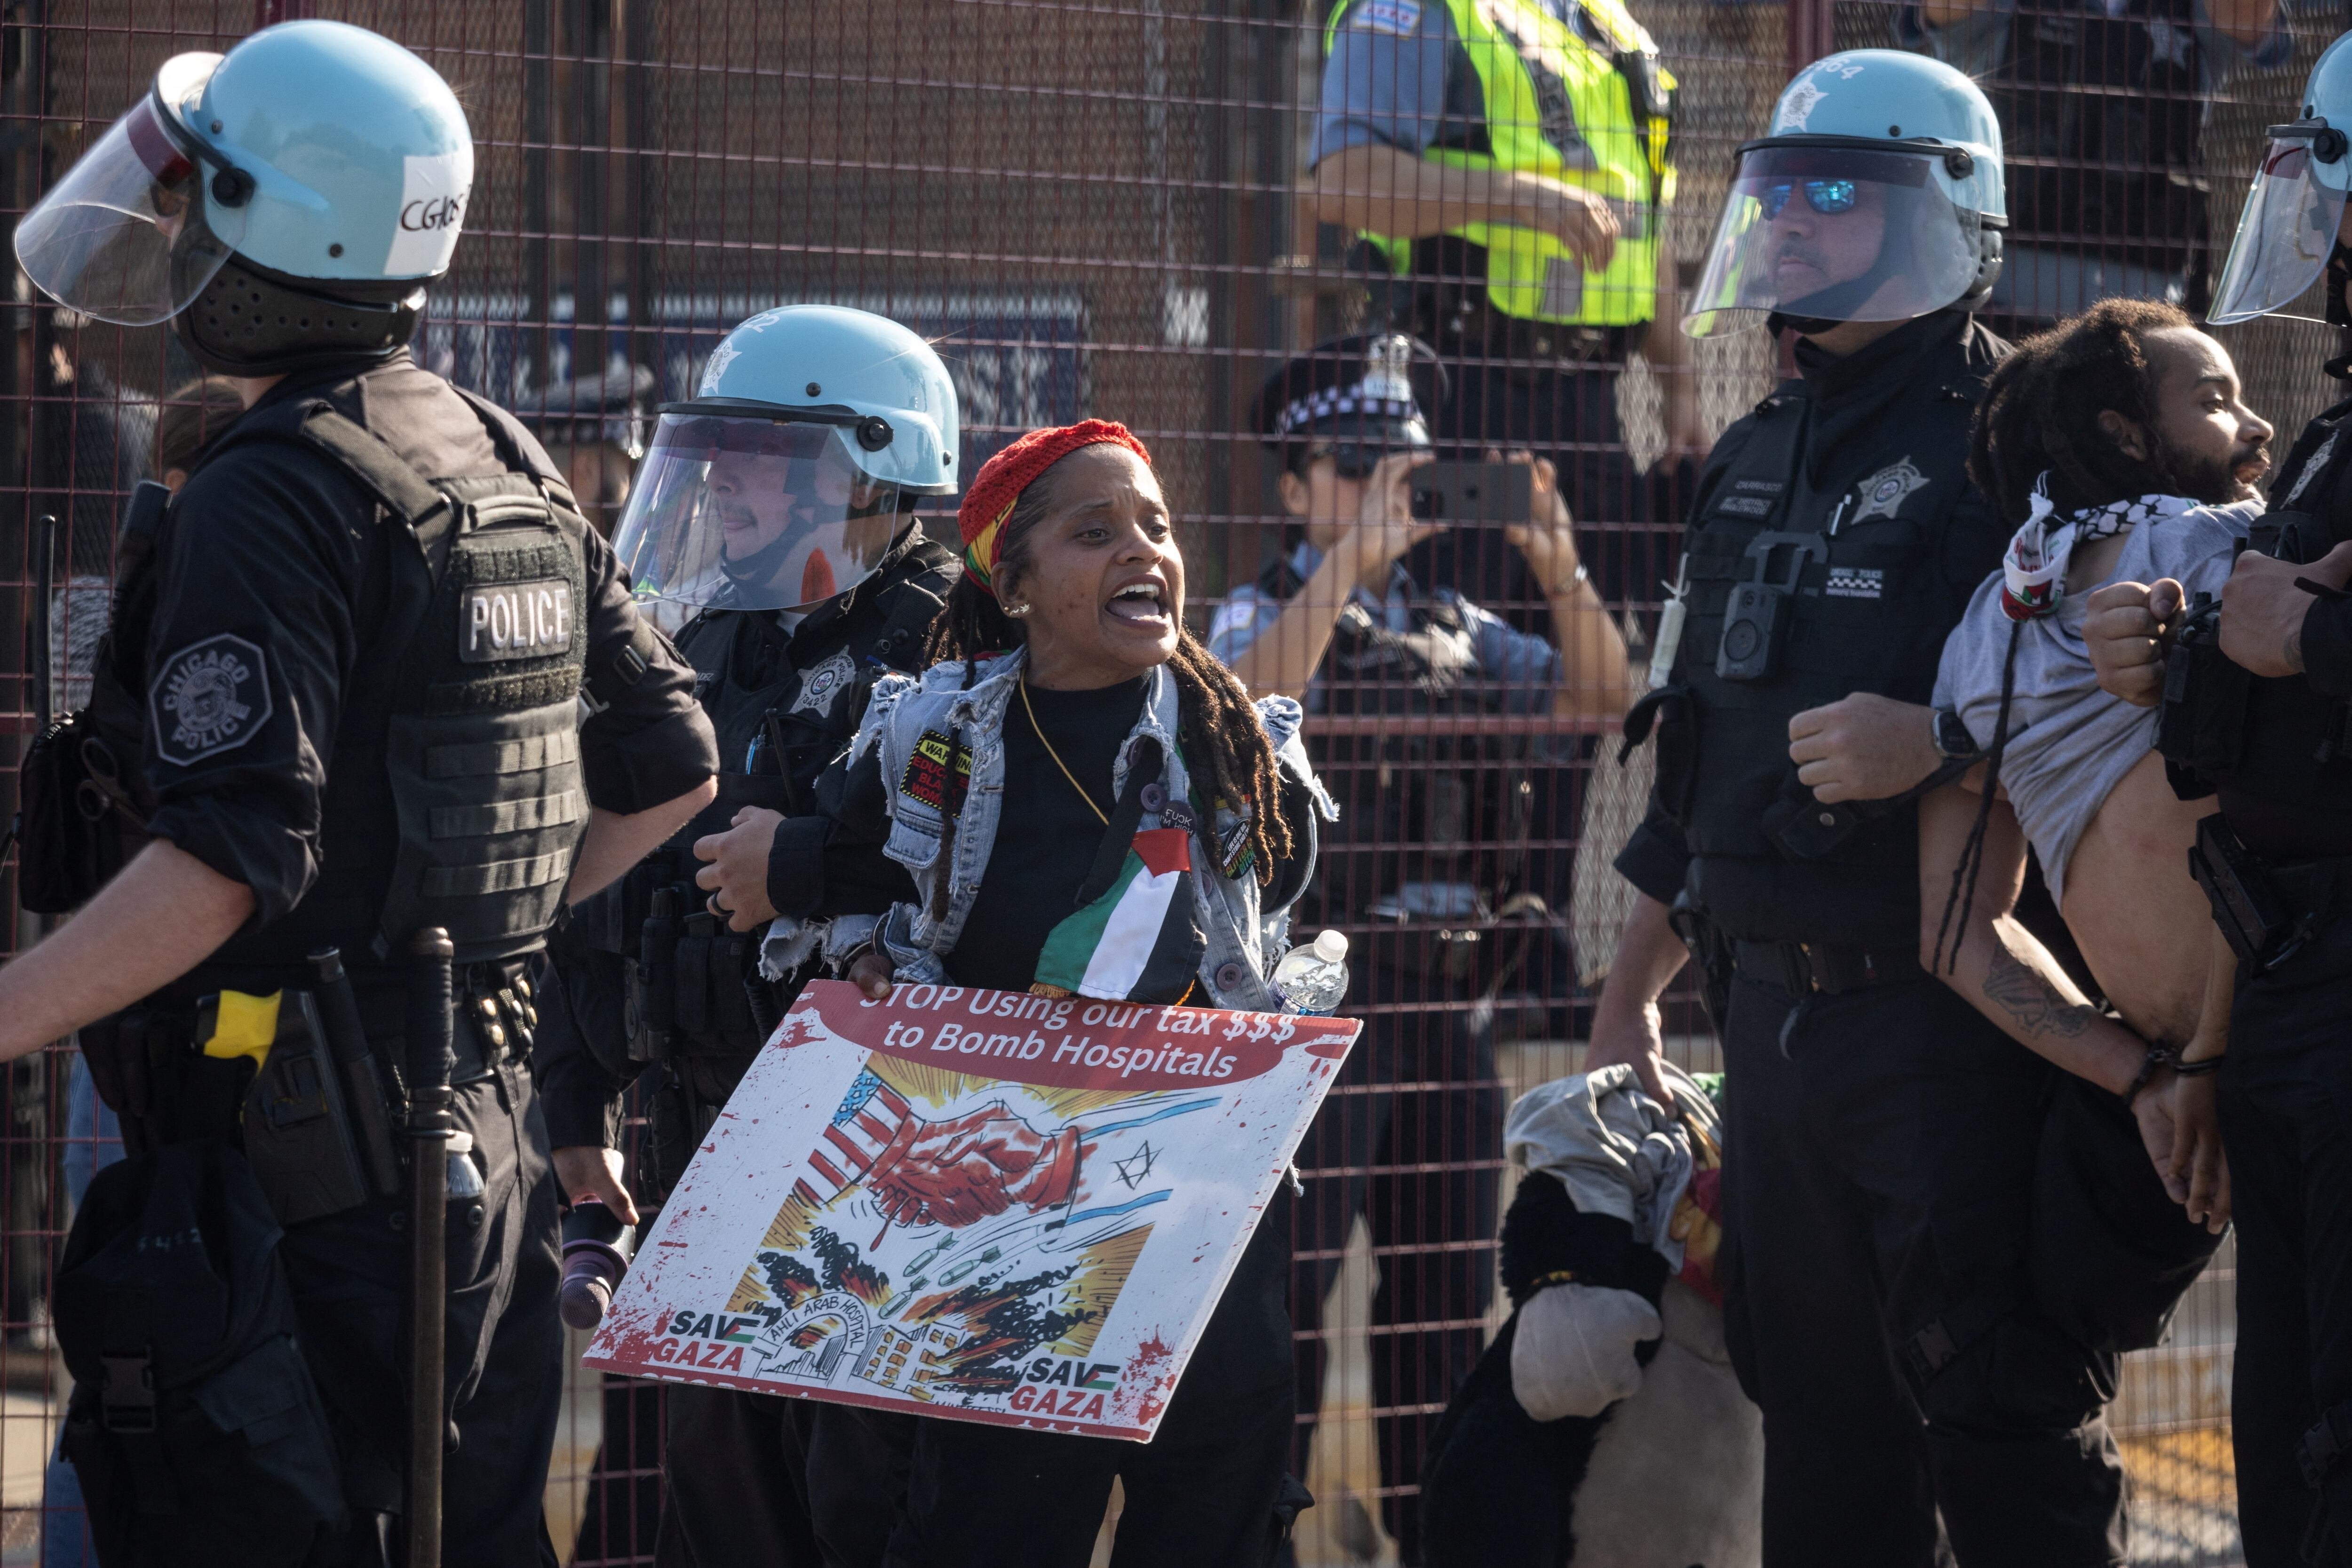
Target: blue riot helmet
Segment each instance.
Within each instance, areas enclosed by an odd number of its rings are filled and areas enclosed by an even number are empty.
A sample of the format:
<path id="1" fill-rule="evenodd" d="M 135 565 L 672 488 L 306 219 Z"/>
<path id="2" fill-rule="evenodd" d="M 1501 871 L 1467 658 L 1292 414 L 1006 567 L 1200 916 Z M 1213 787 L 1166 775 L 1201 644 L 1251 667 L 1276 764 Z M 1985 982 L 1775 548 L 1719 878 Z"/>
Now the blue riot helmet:
<path id="1" fill-rule="evenodd" d="M 769 310 L 741 322 L 712 351 L 694 399 L 663 405 L 613 544 L 639 599 L 695 607 L 750 610 L 803 609 L 846 591 L 872 574 L 905 525 L 916 496 L 953 493 L 959 417 L 956 392 L 943 363 L 927 342 L 901 324 L 859 310 L 800 304 Z"/>
<path id="2" fill-rule="evenodd" d="M 2269 127 L 2269 138 L 2221 277 L 2209 319 L 2216 326 L 2238 322 L 2277 310 L 2301 297 L 2325 273 L 2332 274 L 2324 312 L 2330 325 L 2352 325 L 2344 302 L 2344 281 L 2352 255 L 2338 237 L 2348 190 L 2352 188 L 2352 33 L 2330 44 L 2312 69 L 2296 121 Z"/>
<path id="3" fill-rule="evenodd" d="M 16 251 L 29 279 L 60 303 L 107 322 L 143 326 L 170 320 L 194 357 L 210 370 L 232 375 L 272 374 L 355 356 L 387 357 L 408 342 L 428 283 L 448 268 L 473 178 L 473 146 L 466 118 L 448 85 L 422 59 L 378 35 L 338 22 L 303 20 L 269 27 L 241 40 L 226 54 L 184 53 L 163 65 L 146 95 L 116 121 L 16 226 Z"/>
<path id="4" fill-rule="evenodd" d="M 1776 314 L 1803 330 L 1853 321 L 1909 320 L 1956 305 L 1973 309 L 1988 298 L 1999 271 L 2006 213 L 2000 132 L 1990 102 L 1969 79 L 1941 62 L 1902 51 L 1866 49 L 1832 55 L 1801 70 L 1779 99 L 1769 135 L 1738 146 L 1736 170 L 1697 289 L 1683 319 L 1685 331 L 1698 338 L 1742 331 Z"/>

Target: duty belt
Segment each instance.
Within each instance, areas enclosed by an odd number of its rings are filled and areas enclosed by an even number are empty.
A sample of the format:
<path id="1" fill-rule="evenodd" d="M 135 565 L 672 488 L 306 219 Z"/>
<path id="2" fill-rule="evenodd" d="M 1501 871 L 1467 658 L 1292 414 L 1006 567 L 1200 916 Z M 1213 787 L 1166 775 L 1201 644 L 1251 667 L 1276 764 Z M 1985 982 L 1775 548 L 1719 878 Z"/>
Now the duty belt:
<path id="1" fill-rule="evenodd" d="M 1776 985 L 1795 996 L 1814 993 L 1835 994 L 1920 979 L 1924 972 L 1914 952 L 1795 942 L 1768 942 L 1739 941 L 1734 944 L 1737 970 L 1746 977 Z"/>
<path id="2" fill-rule="evenodd" d="M 2315 925 L 2352 911 L 2352 857 L 2332 857 L 2269 867 L 2269 880 L 2293 921 Z"/>

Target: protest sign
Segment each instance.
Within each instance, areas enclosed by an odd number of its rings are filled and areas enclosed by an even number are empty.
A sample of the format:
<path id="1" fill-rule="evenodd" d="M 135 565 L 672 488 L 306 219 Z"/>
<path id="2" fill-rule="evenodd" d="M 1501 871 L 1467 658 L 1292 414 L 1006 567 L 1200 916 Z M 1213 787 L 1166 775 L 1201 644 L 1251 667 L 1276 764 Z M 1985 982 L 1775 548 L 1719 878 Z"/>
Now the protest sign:
<path id="1" fill-rule="evenodd" d="M 842 982 L 818 981 L 806 989 L 742 1080 L 644 1242 L 584 1362 L 603 1370 L 1005 1425 L 1148 1441 L 1222 1291 L 1360 1026 L 1349 1020 L 1092 1001 L 925 984 L 902 985 L 878 1005 Z"/>

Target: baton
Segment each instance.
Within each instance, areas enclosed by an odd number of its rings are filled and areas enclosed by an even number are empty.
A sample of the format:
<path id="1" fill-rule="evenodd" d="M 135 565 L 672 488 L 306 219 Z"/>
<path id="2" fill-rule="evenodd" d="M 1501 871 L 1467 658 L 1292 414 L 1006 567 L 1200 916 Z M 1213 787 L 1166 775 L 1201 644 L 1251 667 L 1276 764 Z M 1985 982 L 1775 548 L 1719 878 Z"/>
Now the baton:
<path id="1" fill-rule="evenodd" d="M 422 929 L 409 942 L 405 1052 L 411 1099 L 407 1131 L 410 1143 L 409 1422 L 405 1508 L 408 1568 L 439 1568 L 441 1553 L 446 1283 L 446 1213 L 454 1045 L 453 944 L 445 928 Z"/>

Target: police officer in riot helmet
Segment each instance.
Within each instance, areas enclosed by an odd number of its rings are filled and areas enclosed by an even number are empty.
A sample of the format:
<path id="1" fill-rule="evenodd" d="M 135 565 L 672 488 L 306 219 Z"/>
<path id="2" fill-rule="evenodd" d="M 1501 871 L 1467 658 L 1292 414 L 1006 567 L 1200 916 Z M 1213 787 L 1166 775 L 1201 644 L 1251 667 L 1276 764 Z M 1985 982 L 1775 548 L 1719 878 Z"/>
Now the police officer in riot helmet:
<path id="1" fill-rule="evenodd" d="M 472 177 L 473 144 L 457 100 L 427 65 L 383 37 L 338 23 L 302 20 L 253 34 L 225 55 L 181 54 L 16 227 L 17 259 L 37 287 L 79 311 L 129 327 L 165 321 L 205 368 L 234 379 L 247 409 L 165 508 L 134 509 L 92 704 L 26 764 L 36 789 L 100 805 L 96 867 L 128 862 L 102 886 L 74 886 L 75 919 L 0 973 L 0 1056 L 14 1057 L 74 1031 L 133 1154 L 95 1178 L 59 1268 L 57 1331 L 76 1384 L 62 1445 L 79 1472 L 103 1563 L 377 1563 L 404 1555 L 403 1534 L 436 1500 L 409 1491 L 404 1324 L 437 1312 L 445 1331 L 441 1562 L 506 1565 L 548 1552 L 540 1501 L 561 1394 L 556 1191 L 528 1059 L 537 1016 L 527 968 L 561 910 L 620 873 L 712 796 L 716 757 L 684 663 L 635 613 L 624 575 L 536 441 L 509 416 L 414 365 L 405 350 L 428 285 L 449 266 Z M 404 1302 L 411 1258 L 433 1258 L 402 1191 L 435 1192 L 402 1145 L 445 1167 L 446 1302 Z M 26 844 L 72 841 L 73 807 L 27 823 Z M 398 1139 L 406 1102 L 432 1120 Z"/>
<path id="2" fill-rule="evenodd" d="M 2179 583 L 2115 584 L 2092 595 L 2084 635 L 2104 689 L 2161 710 L 2157 736 L 2179 790 L 2211 793 L 2215 813 L 2202 821 L 2190 864 L 2214 908 L 2219 976 L 2235 975 L 2217 1099 L 2237 1233 L 2239 1330 L 2231 1406 L 2242 1531 L 2248 1565 L 2352 1563 L 2352 1221 L 2340 1200 L 2352 1184 L 2345 1131 L 2352 1093 L 2352 925 L 2343 920 L 2352 858 L 2352 764 L 2345 729 L 2352 679 L 2352 619 L 2343 590 L 2352 576 L 2352 445 L 2340 437 L 2352 408 L 2347 399 L 2309 423 L 2271 484 L 2271 510 L 2215 604 L 2183 605 Z M 2296 121 L 2273 126 L 2219 284 L 2211 321 L 2230 324 L 2293 306 L 2320 283 L 2326 321 L 2352 325 L 2352 35 L 2335 40 L 2314 67 Z M 2352 378 L 2352 361 L 2333 359 L 2325 369 L 2339 381 Z"/>
<path id="3" fill-rule="evenodd" d="M 638 1172 L 638 1189 L 658 1199 L 675 1180 L 815 963 L 811 953 L 761 953 L 761 932 L 777 911 L 762 897 L 703 893 L 697 856 L 753 868 L 748 885 L 762 889 L 823 847 L 795 825 L 814 826 L 814 781 L 847 748 L 873 682 L 888 670 L 919 670 L 923 638 L 959 569 L 955 554 L 923 536 L 911 510 L 919 497 L 953 491 L 959 409 L 952 383 L 935 352 L 905 326 L 856 310 L 804 304 L 769 310 L 740 324 L 714 350 L 696 399 L 664 406 L 614 541 L 642 599 L 689 618 L 677 636 L 720 744 L 719 797 L 604 895 L 581 909 L 553 952 L 560 984 L 541 1055 L 547 1119 L 567 1190 L 636 1217 L 620 1172 L 621 1099 L 633 1080 L 650 1089 L 652 1172 Z M 667 1397 L 667 1497 L 657 1557 L 666 1564 L 817 1560 L 818 1548 L 878 1560 L 908 1432 L 906 1419 L 718 1388 L 675 1387 Z"/>
<path id="4" fill-rule="evenodd" d="M 1919 961 L 1917 812 L 1907 801 L 1867 814 L 1817 802 L 1790 756 L 1790 719 L 1860 689 L 1913 708 L 1924 734 L 1940 648 L 2009 531 L 1965 479 L 1971 413 L 2004 345 L 1972 320 L 1998 272 L 2003 209 L 1999 126 L 1982 92 L 1950 68 L 1907 54 L 1864 49 L 1816 61 L 1787 87 L 1766 138 L 1745 144 L 1685 330 L 1705 336 L 1762 321 L 1796 330 L 1798 375 L 1724 434 L 1703 474 L 1645 697 L 1627 717 L 1628 738 L 1657 742 L 1657 780 L 1648 816 L 1617 862 L 1641 892 L 1596 1013 L 1589 1066 L 1630 1063 L 1658 1099 L 1659 995 L 1691 949 L 1722 1041 L 1729 1090 L 1724 1154 L 1731 1357 L 1766 1423 L 1764 1560 L 1769 1568 L 1927 1564 L 1936 1560 L 1939 1521 L 1961 1565 L 2118 1562 L 2123 1475 L 2100 1416 L 2095 1354 L 2042 1321 L 2017 1286 L 2051 1069 L 1929 976 Z"/>

